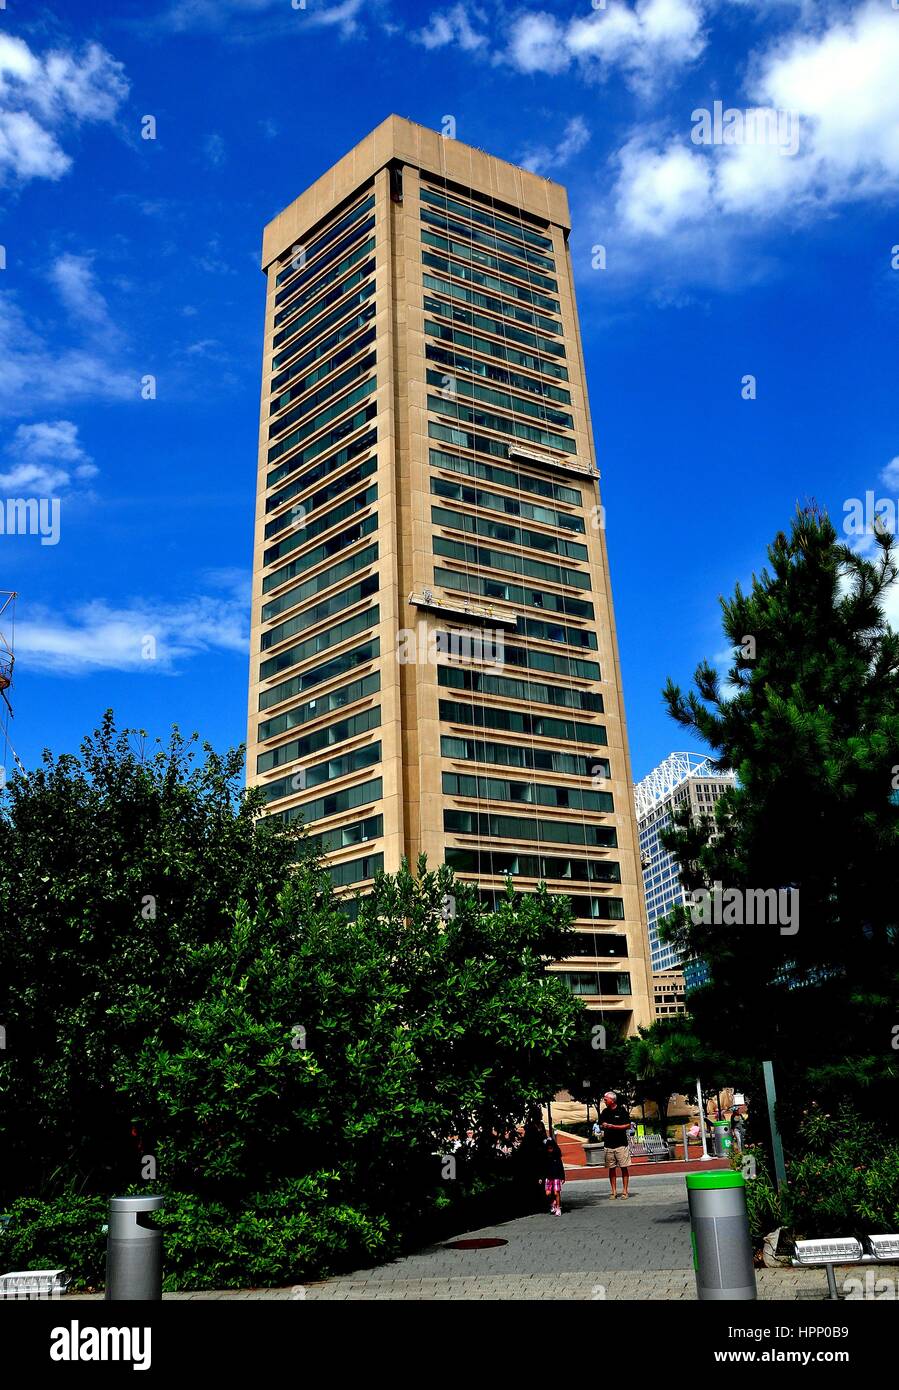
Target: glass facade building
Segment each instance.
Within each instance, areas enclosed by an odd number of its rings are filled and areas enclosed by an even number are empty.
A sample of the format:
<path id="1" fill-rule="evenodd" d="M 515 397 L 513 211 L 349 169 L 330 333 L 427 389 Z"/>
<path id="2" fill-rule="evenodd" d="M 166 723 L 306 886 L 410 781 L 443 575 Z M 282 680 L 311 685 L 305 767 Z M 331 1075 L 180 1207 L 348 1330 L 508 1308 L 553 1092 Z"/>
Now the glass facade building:
<path id="1" fill-rule="evenodd" d="M 525 893 L 544 883 L 571 898 L 579 930 L 577 950 L 556 968 L 591 1005 L 623 1015 L 631 1029 L 653 1018 L 645 916 L 604 531 L 569 253 L 568 199 L 560 186 L 392 116 L 268 225 L 262 258 L 268 286 L 257 499 L 247 776 L 264 789 L 268 815 L 306 822 L 338 885 L 354 890 L 424 852 L 432 865 L 445 861 L 491 902 L 509 877 Z"/>

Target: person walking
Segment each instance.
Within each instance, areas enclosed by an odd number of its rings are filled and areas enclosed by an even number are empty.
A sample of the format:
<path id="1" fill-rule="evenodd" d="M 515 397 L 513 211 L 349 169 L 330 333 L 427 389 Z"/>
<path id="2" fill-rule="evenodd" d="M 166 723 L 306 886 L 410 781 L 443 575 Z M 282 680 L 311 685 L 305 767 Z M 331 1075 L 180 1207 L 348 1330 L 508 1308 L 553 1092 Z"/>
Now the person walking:
<path id="1" fill-rule="evenodd" d="M 564 1165 L 560 1147 L 555 1137 L 554 1131 L 550 1131 L 545 1148 L 545 1162 L 546 1168 L 545 1189 L 546 1195 L 551 1198 L 550 1214 L 561 1216 L 561 1192 L 565 1177 Z"/>
<path id="2" fill-rule="evenodd" d="M 622 1198 L 627 1199 L 629 1195 L 629 1183 L 630 1151 L 627 1140 L 631 1124 L 630 1116 L 627 1109 L 618 1103 L 618 1098 L 614 1092 L 606 1092 L 603 1098 L 605 1107 L 600 1115 L 606 1149 L 606 1160 L 611 1188 L 610 1197 L 614 1201 L 617 1197 L 617 1170 L 621 1170 L 622 1186 Z"/>

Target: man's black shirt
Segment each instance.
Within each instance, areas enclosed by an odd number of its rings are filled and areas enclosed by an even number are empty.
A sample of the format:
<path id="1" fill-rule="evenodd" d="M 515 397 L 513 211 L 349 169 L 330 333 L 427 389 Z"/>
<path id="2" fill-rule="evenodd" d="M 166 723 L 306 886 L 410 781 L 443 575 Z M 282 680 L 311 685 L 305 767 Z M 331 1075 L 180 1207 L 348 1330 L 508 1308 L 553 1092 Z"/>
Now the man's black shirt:
<path id="1" fill-rule="evenodd" d="M 606 1147 L 617 1148 L 626 1146 L 628 1141 L 628 1131 L 631 1121 L 627 1109 L 621 1105 L 617 1105 L 613 1108 L 607 1107 L 601 1113 L 599 1119 L 600 1123 L 603 1127 L 603 1136 Z M 608 1125 L 624 1125 L 628 1127 L 623 1129 L 609 1129 Z"/>

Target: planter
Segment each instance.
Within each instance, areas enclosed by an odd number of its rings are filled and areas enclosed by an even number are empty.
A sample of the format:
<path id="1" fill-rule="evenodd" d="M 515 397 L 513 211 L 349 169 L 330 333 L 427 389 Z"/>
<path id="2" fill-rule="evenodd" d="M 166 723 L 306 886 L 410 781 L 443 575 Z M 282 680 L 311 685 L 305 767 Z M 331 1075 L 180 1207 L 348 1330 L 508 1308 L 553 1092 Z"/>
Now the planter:
<path id="1" fill-rule="evenodd" d="M 586 1166 L 594 1166 L 605 1167 L 605 1145 L 600 1143 L 585 1144 Z"/>

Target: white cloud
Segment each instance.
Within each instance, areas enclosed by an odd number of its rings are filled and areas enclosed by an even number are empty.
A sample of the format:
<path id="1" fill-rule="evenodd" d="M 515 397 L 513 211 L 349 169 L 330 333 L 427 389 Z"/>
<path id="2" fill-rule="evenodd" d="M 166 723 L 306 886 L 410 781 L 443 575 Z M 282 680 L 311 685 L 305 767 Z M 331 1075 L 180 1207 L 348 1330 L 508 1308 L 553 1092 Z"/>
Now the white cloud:
<path id="1" fill-rule="evenodd" d="M 91 257 L 65 253 L 58 258 L 51 267 L 49 277 L 64 306 L 73 317 L 97 328 L 109 330 L 111 326 L 106 300 L 96 284 Z"/>
<path id="2" fill-rule="evenodd" d="M 895 193 L 899 184 L 899 14 L 871 2 L 848 17 L 841 15 L 814 32 L 792 32 L 751 61 L 746 108 L 779 113 L 780 133 L 767 143 L 693 144 L 687 131 L 675 139 L 636 137 L 622 150 L 615 200 L 626 229 L 661 236 L 709 217 L 758 220 L 786 216 L 795 221 L 846 202 Z M 798 134 L 792 155 L 777 146 L 791 147 L 793 130 Z M 737 101 L 723 105 L 743 110 Z"/>
<path id="3" fill-rule="evenodd" d="M 540 174 L 551 175 L 566 165 L 586 147 L 590 139 L 590 133 L 585 121 L 579 116 L 574 116 L 566 125 L 561 138 L 554 147 L 541 146 L 532 149 L 522 157 L 522 163 L 524 167 Z"/>
<path id="4" fill-rule="evenodd" d="M 60 617 L 57 610 L 39 611 L 16 627 L 17 659 L 28 668 L 63 675 L 83 675 L 101 671 L 117 671 L 147 674 L 176 674 L 180 663 L 210 651 L 221 650 L 245 656 L 249 642 L 248 612 L 243 575 L 239 584 L 229 575 L 222 575 L 224 593 L 193 595 L 176 604 L 138 599 L 117 606 L 100 599 L 77 607 L 69 616 Z"/>
<path id="5" fill-rule="evenodd" d="M 23 415 L 25 408 L 29 411 L 50 407 L 69 406 L 79 401 L 138 399 L 139 373 L 126 371 L 113 360 L 107 346 L 97 341 L 81 346 L 62 348 L 31 327 L 12 297 L 0 295 L 0 360 L 4 364 L 0 376 L 0 416 Z"/>
<path id="6" fill-rule="evenodd" d="M 647 93 L 657 81 L 660 70 L 691 63 L 706 47 L 703 29 L 703 0 L 638 0 L 634 6 L 610 0 L 607 6 L 563 21 L 544 10 L 516 15 L 509 27 L 506 60 L 521 72 L 557 74 L 575 65 L 587 76 L 604 77 L 612 68 L 619 68 L 633 87 Z"/>
<path id="7" fill-rule="evenodd" d="M 469 52 L 484 48 L 488 42 L 487 36 L 476 29 L 465 4 L 459 2 L 447 10 L 435 11 L 424 28 L 411 36 L 414 42 L 418 42 L 428 50 L 442 48 L 455 43 L 463 51 Z M 485 23 L 486 17 L 482 11 L 473 8 L 472 15 L 476 22 Z"/>
<path id="8" fill-rule="evenodd" d="M 304 28 L 337 28 L 342 37 L 353 37 L 359 30 L 359 17 L 369 6 L 369 0 L 343 0 L 337 4 L 332 0 L 306 0 L 303 7 L 292 8 L 288 0 L 176 0 L 156 22 L 162 28 L 182 32 L 198 29 L 232 29 L 235 20 L 244 19 L 255 21 L 264 20 L 267 15 L 272 15 L 280 33 L 302 33 Z M 272 28 L 259 25 L 259 36 L 264 37 Z M 246 37 L 250 31 L 245 28 L 239 36 Z"/>
<path id="9" fill-rule="evenodd" d="M 5 450 L 7 469 L 0 472 L 0 488 L 6 496 L 22 495 L 57 496 L 77 482 L 83 482 L 96 475 L 98 471 L 78 439 L 78 427 L 71 421 L 57 420 L 19 425 Z"/>
<path id="10" fill-rule="evenodd" d="M 39 58 L 22 39 L 0 34 L 0 180 L 28 181 L 37 178 L 57 180 L 70 169 L 72 161 L 59 142 L 59 131 L 78 123 L 112 122 L 129 89 L 122 65 L 97 43 L 88 44 L 79 54 L 56 49 Z"/>
<path id="11" fill-rule="evenodd" d="M 899 491 L 899 455 L 897 455 L 885 466 L 880 475 L 880 480 L 886 485 Z"/>
<path id="12" fill-rule="evenodd" d="M 620 175 L 618 186 L 617 211 L 622 222 L 633 231 L 661 236 L 685 221 L 704 217 L 709 209 L 711 177 L 707 162 L 696 152 L 673 143 L 660 152 L 644 147 L 639 140 L 635 140 L 619 151 Z"/>

